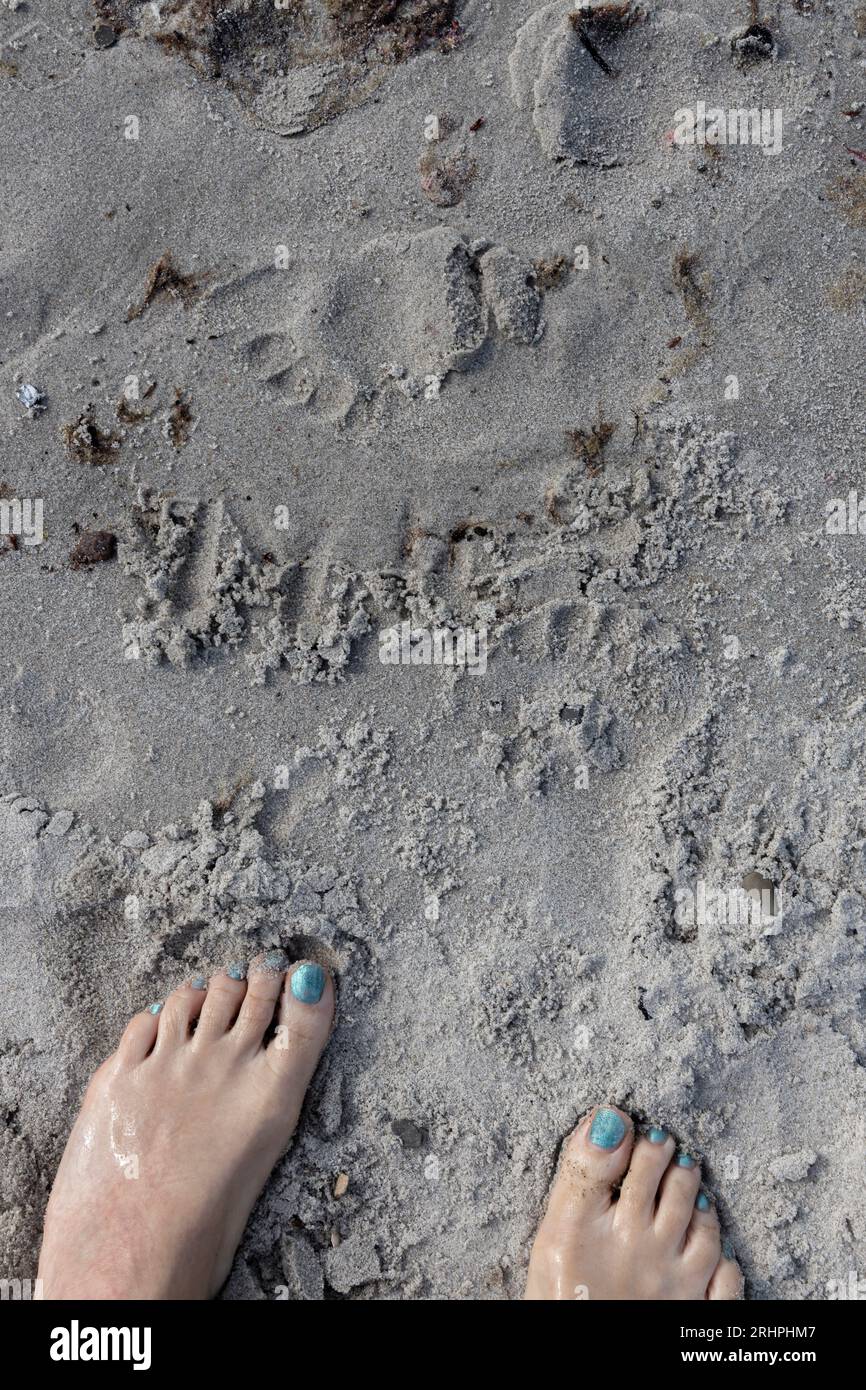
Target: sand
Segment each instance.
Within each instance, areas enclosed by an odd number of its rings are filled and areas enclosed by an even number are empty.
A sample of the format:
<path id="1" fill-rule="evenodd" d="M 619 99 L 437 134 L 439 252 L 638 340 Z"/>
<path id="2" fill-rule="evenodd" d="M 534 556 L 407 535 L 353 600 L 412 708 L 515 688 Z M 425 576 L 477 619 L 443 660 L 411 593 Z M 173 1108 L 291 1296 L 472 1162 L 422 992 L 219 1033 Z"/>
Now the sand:
<path id="1" fill-rule="evenodd" d="M 84 1085 L 132 1013 L 184 979 L 274 944 L 328 962 L 339 984 L 338 1024 L 296 1138 L 257 1206 L 224 1298 L 516 1298 L 560 1141 L 590 1103 L 615 1101 L 698 1152 L 753 1298 L 826 1299 L 863 1267 L 866 860 L 863 536 L 857 526 L 863 431 L 866 9 L 840 0 L 645 5 L 633 24 L 571 19 L 569 3 L 290 3 L 7 0 L 0 8 L 0 85 L 5 213 L 0 244 L 0 496 L 43 501 L 45 538 L 0 540 L 0 619 L 3 641 L 0 1013 L 2 1160 L 0 1274 L 33 1277 L 44 1201 Z M 677 144 L 676 111 L 697 105 L 784 112 L 781 146 Z M 381 662 L 381 633 L 402 625 L 486 633 L 486 669 Z M 773 884 L 773 910 L 759 917 L 727 910 L 742 882 Z M 42 393 L 36 408 L 15 399 L 24 384 Z"/>

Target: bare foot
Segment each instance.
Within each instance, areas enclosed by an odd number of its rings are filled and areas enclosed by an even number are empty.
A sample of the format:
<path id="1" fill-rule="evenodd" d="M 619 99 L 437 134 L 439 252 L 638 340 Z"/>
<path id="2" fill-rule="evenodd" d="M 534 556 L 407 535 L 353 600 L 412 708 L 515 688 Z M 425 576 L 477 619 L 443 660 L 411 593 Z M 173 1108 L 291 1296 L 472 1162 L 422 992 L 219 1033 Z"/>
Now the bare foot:
<path id="1" fill-rule="evenodd" d="M 157 1005 L 131 1019 L 117 1050 L 93 1075 L 61 1162 L 47 1208 L 39 1271 L 45 1299 L 205 1299 L 213 1296 L 226 1278 L 252 1206 L 295 1129 L 304 1096 L 330 1032 L 334 1008 L 333 984 L 320 966 L 304 962 L 292 966 L 278 950 L 256 960 L 245 980 L 243 967 L 232 966 L 206 983 L 202 977 L 176 990 L 163 1006 Z"/>
<path id="2" fill-rule="evenodd" d="M 718 1218 L 712 1202 L 700 1189 L 700 1164 L 688 1155 L 675 1152 L 674 1140 L 659 1128 L 635 1139 L 632 1121 L 622 1110 L 600 1107 L 586 1116 L 568 1140 L 532 1252 L 525 1298 L 532 1300 L 734 1300 L 742 1298 L 743 1276 L 734 1259 L 723 1254 Z"/>

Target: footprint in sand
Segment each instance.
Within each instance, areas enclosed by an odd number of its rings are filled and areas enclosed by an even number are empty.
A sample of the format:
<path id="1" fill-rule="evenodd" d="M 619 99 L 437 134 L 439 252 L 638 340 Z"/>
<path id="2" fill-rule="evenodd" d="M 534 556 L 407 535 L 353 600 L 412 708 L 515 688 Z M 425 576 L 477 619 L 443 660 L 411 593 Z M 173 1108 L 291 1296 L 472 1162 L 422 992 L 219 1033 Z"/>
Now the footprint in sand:
<path id="1" fill-rule="evenodd" d="M 519 30 L 509 61 L 512 100 L 519 109 L 529 113 L 544 154 L 554 161 L 605 169 L 657 162 L 662 149 L 671 143 L 677 110 L 693 109 L 699 99 L 711 108 L 724 102 L 725 109 L 781 109 L 789 122 L 810 103 L 811 70 L 776 60 L 776 48 L 769 59 L 743 64 L 732 50 L 733 34 L 716 30 L 698 15 L 689 12 L 648 14 L 638 6 L 601 4 L 579 6 L 557 0 L 534 13 Z M 744 152 L 761 160 L 761 178 L 777 177 L 787 161 L 763 158 L 759 150 Z M 686 160 L 670 165 L 673 175 L 685 166 Z"/>
<path id="2" fill-rule="evenodd" d="M 338 270 L 314 258 L 286 272 L 258 270 L 217 289 L 201 307 L 209 336 L 235 340 L 247 370 L 293 404 L 303 405 L 322 418 L 348 426 L 356 416 L 381 408 L 386 397 L 419 401 L 435 399 L 447 375 L 475 364 L 489 343 L 535 344 L 544 333 L 543 296 L 533 263 L 485 240 L 469 242 L 448 225 L 413 234 L 393 233 L 372 240 Z M 254 337 L 247 337 L 250 323 L 257 325 Z"/>

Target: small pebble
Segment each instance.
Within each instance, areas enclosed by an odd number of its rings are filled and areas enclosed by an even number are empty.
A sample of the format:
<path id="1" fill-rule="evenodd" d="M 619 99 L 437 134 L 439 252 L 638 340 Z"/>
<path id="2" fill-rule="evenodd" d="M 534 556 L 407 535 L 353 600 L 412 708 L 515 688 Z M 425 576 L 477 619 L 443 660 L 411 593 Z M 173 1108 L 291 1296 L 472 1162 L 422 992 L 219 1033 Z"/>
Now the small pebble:
<path id="1" fill-rule="evenodd" d="M 106 49 L 115 45 L 118 39 L 118 34 L 110 25 L 98 25 L 94 31 L 94 41 L 97 48 Z"/>
<path id="2" fill-rule="evenodd" d="M 400 1140 L 404 1148 L 414 1150 L 420 1149 L 424 1144 L 426 1137 L 425 1130 L 409 1119 L 393 1120 L 391 1127 L 393 1132 Z"/>
<path id="3" fill-rule="evenodd" d="M 56 812 L 45 828 L 45 833 L 50 835 L 63 836 L 68 832 L 72 825 L 74 820 L 74 812 L 67 810 Z"/>
<path id="4" fill-rule="evenodd" d="M 130 849 L 146 849 L 150 847 L 151 841 L 149 836 L 144 831 L 129 831 L 123 838 L 120 843 L 122 847 Z"/>

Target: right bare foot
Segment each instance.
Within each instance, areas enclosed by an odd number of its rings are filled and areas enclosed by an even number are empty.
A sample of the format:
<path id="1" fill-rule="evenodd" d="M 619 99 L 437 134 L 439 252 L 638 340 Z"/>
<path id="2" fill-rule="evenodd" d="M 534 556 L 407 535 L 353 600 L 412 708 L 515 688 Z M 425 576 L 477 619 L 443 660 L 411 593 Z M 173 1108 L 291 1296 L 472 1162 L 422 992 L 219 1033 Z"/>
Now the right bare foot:
<path id="1" fill-rule="evenodd" d="M 635 1139 L 632 1120 L 621 1110 L 601 1106 L 586 1116 L 568 1140 L 531 1256 L 525 1298 L 532 1300 L 735 1300 L 743 1297 L 743 1277 L 731 1251 L 724 1254 L 715 1206 L 700 1187 L 700 1164 L 688 1154 L 677 1153 L 673 1139 L 659 1128 Z"/>

